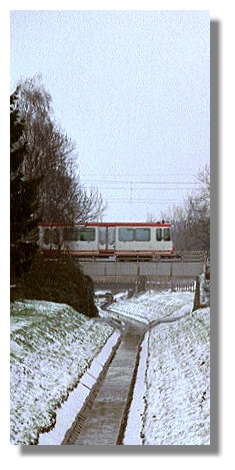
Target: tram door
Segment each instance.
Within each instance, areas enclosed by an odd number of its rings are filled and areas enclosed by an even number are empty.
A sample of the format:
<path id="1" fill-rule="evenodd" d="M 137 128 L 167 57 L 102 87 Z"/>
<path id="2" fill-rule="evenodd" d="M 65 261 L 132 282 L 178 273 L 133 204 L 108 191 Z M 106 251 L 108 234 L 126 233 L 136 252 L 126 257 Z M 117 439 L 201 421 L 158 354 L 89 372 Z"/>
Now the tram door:
<path id="1" fill-rule="evenodd" d="M 115 229 L 116 231 L 115 227 L 107 227 L 108 233 L 108 250 L 115 250 Z"/>
<path id="2" fill-rule="evenodd" d="M 103 250 L 107 251 L 108 250 L 112 250 L 112 252 L 115 248 L 115 227 L 100 227 L 98 228 L 99 232 L 99 250 Z"/>

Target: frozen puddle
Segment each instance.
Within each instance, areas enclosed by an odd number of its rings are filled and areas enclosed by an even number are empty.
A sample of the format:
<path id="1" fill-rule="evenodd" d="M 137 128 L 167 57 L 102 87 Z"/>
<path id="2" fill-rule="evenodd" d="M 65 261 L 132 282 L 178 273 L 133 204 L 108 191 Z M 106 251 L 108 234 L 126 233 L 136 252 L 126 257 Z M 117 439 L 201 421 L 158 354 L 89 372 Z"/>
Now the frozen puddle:
<path id="1" fill-rule="evenodd" d="M 136 359 L 138 344 L 141 338 L 141 329 L 131 329 L 126 333 L 120 346 L 109 368 L 106 376 L 100 390 L 95 399 L 92 407 L 81 430 L 76 430 L 76 424 L 65 444 L 74 444 L 83 446 L 100 445 L 116 445 L 117 440 L 127 399 L 131 381 L 133 375 Z"/>

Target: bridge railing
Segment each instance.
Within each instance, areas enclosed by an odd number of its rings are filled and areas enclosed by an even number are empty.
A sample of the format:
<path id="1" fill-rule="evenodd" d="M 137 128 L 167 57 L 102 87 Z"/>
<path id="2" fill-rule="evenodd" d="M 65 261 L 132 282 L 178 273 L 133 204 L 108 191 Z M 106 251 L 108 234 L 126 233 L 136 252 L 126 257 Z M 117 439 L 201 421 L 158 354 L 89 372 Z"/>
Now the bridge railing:
<path id="1" fill-rule="evenodd" d="M 145 277 L 148 281 L 160 279 L 184 278 L 195 279 L 195 277 L 203 272 L 204 265 L 203 262 L 193 263 L 170 263 L 172 262 L 164 263 L 157 263 L 153 261 L 147 262 L 140 262 L 136 263 L 128 262 L 107 262 L 103 261 L 98 263 L 80 263 L 81 266 L 85 274 L 90 276 L 95 281 L 97 280 L 108 279 L 119 282 L 125 281 L 127 280 L 134 281 L 138 278 Z"/>
<path id="2" fill-rule="evenodd" d="M 178 251 L 177 254 L 179 255 L 179 259 L 184 262 L 203 262 L 203 264 L 206 260 L 206 253 L 203 251 Z"/>

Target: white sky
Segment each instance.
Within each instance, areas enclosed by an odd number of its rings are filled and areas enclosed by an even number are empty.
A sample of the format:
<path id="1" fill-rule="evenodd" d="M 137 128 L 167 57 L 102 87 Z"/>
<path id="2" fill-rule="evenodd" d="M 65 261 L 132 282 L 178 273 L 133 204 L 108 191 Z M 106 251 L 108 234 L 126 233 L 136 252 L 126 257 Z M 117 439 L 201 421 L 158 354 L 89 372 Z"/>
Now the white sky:
<path id="1" fill-rule="evenodd" d="M 209 12 L 200 11 L 12 11 L 11 16 L 11 90 L 19 80 L 40 73 L 45 87 L 52 97 L 55 117 L 65 131 L 76 142 L 81 181 L 87 187 L 98 187 L 108 204 L 104 220 L 116 221 L 145 221 L 148 212 L 157 217 L 171 205 L 180 203 L 185 195 L 195 187 L 195 175 L 209 160 Z"/>

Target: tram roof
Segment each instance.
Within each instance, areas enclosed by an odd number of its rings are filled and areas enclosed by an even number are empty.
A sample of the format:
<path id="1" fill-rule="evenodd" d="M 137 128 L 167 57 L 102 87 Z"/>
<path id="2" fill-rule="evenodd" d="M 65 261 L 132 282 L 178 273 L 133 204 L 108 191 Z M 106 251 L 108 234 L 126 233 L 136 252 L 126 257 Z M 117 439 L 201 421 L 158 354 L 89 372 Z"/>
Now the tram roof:
<path id="1" fill-rule="evenodd" d="M 52 227 L 62 227 L 71 226 L 71 227 L 75 226 L 96 227 L 171 227 L 171 223 L 159 222 L 149 222 L 151 223 L 143 222 L 89 222 L 87 223 L 40 223 L 39 226 Z"/>

